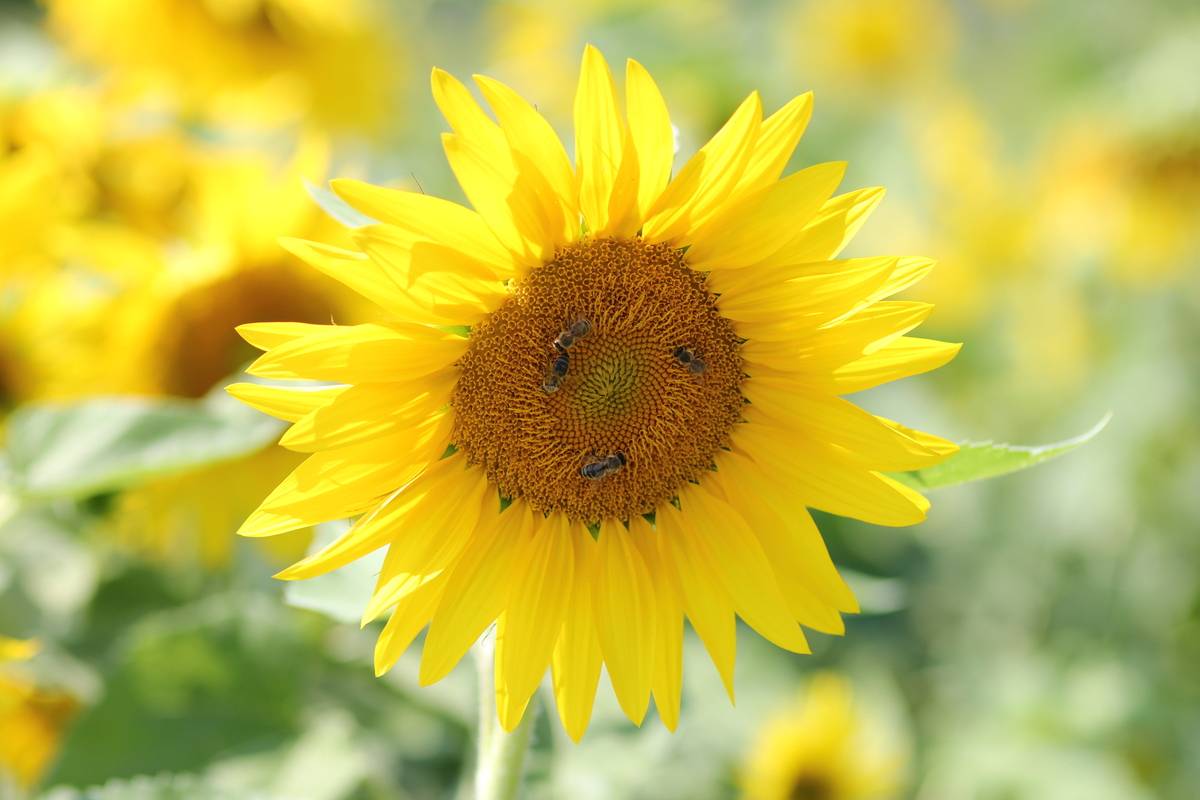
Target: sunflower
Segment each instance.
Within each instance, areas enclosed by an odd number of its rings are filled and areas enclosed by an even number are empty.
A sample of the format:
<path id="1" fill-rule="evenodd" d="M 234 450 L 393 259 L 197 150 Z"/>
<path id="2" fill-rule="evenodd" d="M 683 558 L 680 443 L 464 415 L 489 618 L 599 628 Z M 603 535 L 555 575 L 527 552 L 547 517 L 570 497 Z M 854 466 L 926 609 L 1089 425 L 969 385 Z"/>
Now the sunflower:
<path id="1" fill-rule="evenodd" d="M 135 95 L 147 89 L 165 88 L 182 102 L 184 113 L 259 119 L 269 124 L 301 113 L 320 124 L 343 128 L 376 129 L 386 120 L 387 101 L 396 70 L 387 55 L 389 48 L 379 4 L 370 0 L 346 0 L 334 4 L 302 0 L 47 0 L 49 27 L 71 52 L 100 66 L 115 68 L 116 86 Z"/>
<path id="2" fill-rule="evenodd" d="M 958 36 L 958 21 L 953 5 L 940 0 L 815 0 L 796 5 L 784 30 L 791 29 L 795 44 L 790 49 L 798 65 L 822 83 L 837 87 L 849 95 L 892 98 L 901 90 L 911 96 L 936 83 L 940 75 L 947 73 L 947 63 L 953 54 Z"/>
<path id="3" fill-rule="evenodd" d="M 880 738 L 870 738 L 863 719 L 855 706 L 851 683 L 835 673 L 821 673 L 813 677 L 799 698 L 797 706 L 776 717 L 764 728 L 753 746 L 746 770 L 741 778 L 743 800 L 886 800 L 898 796 L 906 760 L 900 748 Z"/>
<path id="4" fill-rule="evenodd" d="M 39 781 L 57 753 L 63 730 L 79 709 L 80 703 L 73 695 L 60 691 L 41 688 L 27 678 L 14 674 L 0 673 L 0 788 L 4 778 L 11 778 L 21 787 L 31 787 Z M 0 665 L 7 661 L 23 661 L 33 656 L 40 648 L 36 642 L 15 640 L 0 636 Z"/>
<path id="5" fill-rule="evenodd" d="M 14 154 L 50 152 L 59 166 L 49 189 L 84 199 L 32 248 L 49 266 L 10 278 L 8 285 L 20 302 L 0 315 L 0 407 L 26 401 L 120 394 L 199 398 L 240 369 L 256 352 L 234 332 L 235 325 L 261 319 L 355 322 L 375 317 L 371 304 L 339 283 L 312 270 L 276 245 L 279 234 L 349 241 L 342 230 L 309 201 L 300 177 L 324 174 L 328 150 L 321 137 L 305 138 L 288 164 L 256 151 L 202 148 L 193 144 L 166 147 L 166 137 L 113 143 L 106 128 L 89 149 L 72 140 L 52 148 L 30 131 L 46 129 L 66 139 L 61 126 L 50 125 L 69 107 L 65 96 L 36 97 L 23 108 L 22 145 Z M 121 494 L 114 509 L 113 533 L 124 545 L 154 558 L 214 568 L 228 564 L 232 530 L 303 458 L 275 445 L 241 460 L 142 484 Z M 304 553 L 303 532 L 270 544 L 272 564 L 287 564 Z M 153 183 L 165 183 L 171 191 L 149 192 Z M 111 125 L 110 116 L 97 113 L 99 121 Z"/>
<path id="6" fill-rule="evenodd" d="M 799 624 L 837 634 L 857 604 L 828 557 L 806 506 L 890 526 L 920 523 L 928 502 L 880 471 L 920 469 L 946 458 L 955 445 L 862 411 L 837 397 L 948 362 L 959 346 L 905 337 L 931 310 L 918 302 L 882 302 L 929 271 L 927 258 L 835 258 L 883 194 L 872 188 L 832 197 L 846 165 L 824 164 L 778 179 L 811 114 L 811 94 L 798 97 L 764 121 L 757 92 L 745 100 L 719 132 L 672 179 L 673 135 L 666 105 L 644 67 L 628 62 L 625 119 L 604 57 L 587 47 L 575 104 L 575 167 L 548 123 L 508 86 L 477 76 L 498 125 L 448 73 L 433 71 L 433 96 L 455 132 L 442 136 L 450 164 L 475 211 L 429 196 L 335 180 L 336 193 L 379 223 L 355 231 L 356 251 L 285 239 L 286 248 L 377 302 L 385 317 L 366 325 L 250 324 L 238 330 L 264 353 L 249 370 L 266 378 L 328 381 L 336 386 L 304 391 L 239 383 L 229 390 L 242 401 L 294 423 L 280 443 L 311 456 L 245 521 L 241 534 L 264 537 L 332 518 L 359 516 L 347 534 L 278 575 L 291 581 L 323 574 L 387 545 L 388 553 L 363 622 L 391 612 L 375 650 L 376 671 L 385 672 L 427 624 L 419 679 L 427 685 L 444 677 L 488 626 L 495 622 L 497 712 L 504 729 L 513 729 L 549 666 L 564 727 L 578 741 L 587 727 L 602 663 L 625 713 L 640 724 L 652 695 L 668 729 L 678 723 L 684 615 L 699 633 L 732 696 L 736 615 L 771 641 L 796 653 L 809 651 Z"/>
<path id="7" fill-rule="evenodd" d="M 108 311 L 115 318 L 96 362 L 103 370 L 92 390 L 193 398 L 204 396 L 253 357 L 254 351 L 233 332 L 236 325 L 255 319 L 356 322 L 375 316 L 363 299 L 340 284 L 309 269 L 274 243 L 278 234 L 305 234 L 339 242 L 337 226 L 310 203 L 301 186 L 301 175 L 324 172 L 324 146 L 319 141 L 306 142 L 280 175 L 270 158 L 252 153 L 199 157 L 190 177 L 188 195 L 195 217 L 179 227 L 187 234 L 192 249 L 125 291 Z M 231 533 L 267 492 L 298 465 L 303 457 L 273 445 L 245 458 L 189 473 L 157 479 L 122 493 L 116 505 L 114 523 L 116 538 L 139 552 L 173 563 L 199 563 L 210 569 L 226 566 L 231 554 Z M 303 554 L 308 542 L 303 532 L 273 542 L 266 548 L 273 564 L 285 564 Z"/>

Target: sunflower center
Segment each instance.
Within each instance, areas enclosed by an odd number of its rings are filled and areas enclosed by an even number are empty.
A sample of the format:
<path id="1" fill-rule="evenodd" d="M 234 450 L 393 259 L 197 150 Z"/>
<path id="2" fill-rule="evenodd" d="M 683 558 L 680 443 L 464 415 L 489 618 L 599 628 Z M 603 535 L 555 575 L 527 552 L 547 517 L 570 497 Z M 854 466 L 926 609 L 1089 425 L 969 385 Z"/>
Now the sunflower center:
<path id="1" fill-rule="evenodd" d="M 647 513 L 673 498 L 684 482 L 697 480 L 712 464 L 715 451 L 727 443 L 731 426 L 738 421 L 742 404 L 739 341 L 729 322 L 718 313 L 702 276 L 685 266 L 677 248 L 633 241 L 590 240 L 558 251 L 555 259 L 510 285 L 511 298 L 471 332 L 471 342 L 452 401 L 457 421 L 457 444 L 475 464 L 482 465 L 505 497 L 522 497 L 539 511 L 562 510 L 570 517 L 588 522 Z M 588 331 L 579 337 L 556 338 L 574 328 Z"/>
<path id="2" fill-rule="evenodd" d="M 794 785 L 788 796 L 788 800 L 833 800 L 836 796 L 834 787 L 826 776 L 806 773 L 801 775 Z"/>

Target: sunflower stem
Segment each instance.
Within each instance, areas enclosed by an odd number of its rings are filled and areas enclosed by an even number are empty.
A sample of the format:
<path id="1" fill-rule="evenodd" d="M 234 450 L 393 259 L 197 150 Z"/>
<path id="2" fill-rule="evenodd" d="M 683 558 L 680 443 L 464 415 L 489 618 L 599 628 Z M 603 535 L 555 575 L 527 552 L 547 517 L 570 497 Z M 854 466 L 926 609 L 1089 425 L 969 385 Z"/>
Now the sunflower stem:
<path id="1" fill-rule="evenodd" d="M 526 754 L 531 740 L 537 711 L 536 698 L 531 703 L 518 726 L 509 734 L 499 724 L 495 704 L 494 673 L 494 638 L 486 635 L 474 648 L 479 679 L 479 696 L 480 716 L 477 737 L 477 750 L 475 784 L 475 800 L 514 800 L 522 781 Z"/>

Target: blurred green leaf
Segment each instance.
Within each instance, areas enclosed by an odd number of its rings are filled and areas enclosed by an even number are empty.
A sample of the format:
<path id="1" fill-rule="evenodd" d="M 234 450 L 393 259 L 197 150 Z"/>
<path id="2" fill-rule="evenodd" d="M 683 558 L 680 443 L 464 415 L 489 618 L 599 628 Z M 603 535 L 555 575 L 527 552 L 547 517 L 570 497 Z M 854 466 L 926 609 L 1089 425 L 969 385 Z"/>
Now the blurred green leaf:
<path id="1" fill-rule="evenodd" d="M 320 612 L 339 622 L 358 624 L 373 591 L 384 557 L 384 551 L 380 550 L 324 575 L 304 580 L 289 582 L 285 590 L 285 601 L 292 606 Z M 316 525 L 309 555 L 331 543 L 349 528 L 348 520 L 337 520 Z"/>
<path id="2" fill-rule="evenodd" d="M 16 411 L 8 420 L 6 445 L 8 464 L 18 493 L 30 498 L 84 497 L 128 487 L 150 478 L 184 472 L 247 455 L 276 440 L 286 424 L 227 398 L 215 396 L 202 400 L 189 400 L 128 397 L 103 397 L 71 403 L 44 403 L 28 405 Z"/>
<path id="3" fill-rule="evenodd" d="M 1091 429 L 1080 436 L 1054 444 L 1031 447 L 1014 446 L 989 442 L 964 444 L 958 452 L 942 463 L 926 469 L 900 473 L 889 473 L 889 476 L 913 488 L 923 492 L 998 476 L 1025 469 L 1065 454 L 1089 441 L 1103 429 L 1112 417 L 1111 412 Z"/>
<path id="4" fill-rule="evenodd" d="M 330 190 L 315 184 L 304 178 L 304 185 L 309 195 L 325 213 L 341 225 L 350 228 L 358 228 L 379 224 L 378 221 L 356 210 Z"/>
<path id="5" fill-rule="evenodd" d="M 304 689 L 322 669 L 313 652 L 314 642 L 274 596 L 251 591 L 209 595 L 200 602 L 147 614 L 114 641 L 106 656 L 105 692 L 100 702 L 87 710 L 69 732 L 49 781 L 85 787 L 108 779 L 164 772 L 198 771 L 219 757 L 277 747 L 295 736 L 301 728 L 301 701 Z"/>

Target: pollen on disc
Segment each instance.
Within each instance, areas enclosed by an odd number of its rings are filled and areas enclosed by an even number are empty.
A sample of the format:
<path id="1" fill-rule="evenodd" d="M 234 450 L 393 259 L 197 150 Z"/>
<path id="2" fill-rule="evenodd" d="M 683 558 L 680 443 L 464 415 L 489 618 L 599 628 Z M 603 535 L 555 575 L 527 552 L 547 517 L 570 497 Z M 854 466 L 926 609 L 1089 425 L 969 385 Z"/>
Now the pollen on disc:
<path id="1" fill-rule="evenodd" d="M 639 241 L 589 240 L 558 251 L 556 257 L 510 287 L 511 296 L 502 307 L 472 330 L 469 350 L 460 362 L 462 373 L 451 402 L 456 415 L 456 442 L 473 463 L 483 466 L 504 497 L 522 497 L 538 510 L 560 509 L 570 517 L 588 522 L 647 513 L 673 498 L 684 483 L 696 480 L 712 466 L 715 452 L 727 443 L 731 427 L 740 419 L 742 367 L 738 339 L 728 320 L 718 314 L 702 276 L 686 266 L 678 249 Z M 553 339 L 581 318 L 591 322 L 591 331 L 571 346 L 569 370 L 554 393 L 543 391 L 542 384 L 557 354 Z M 625 454 L 626 467 L 600 481 L 589 481 L 578 472 L 584 465 L 616 453 Z M 697 378 L 673 354 L 681 345 L 705 360 L 708 369 Z"/>

